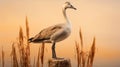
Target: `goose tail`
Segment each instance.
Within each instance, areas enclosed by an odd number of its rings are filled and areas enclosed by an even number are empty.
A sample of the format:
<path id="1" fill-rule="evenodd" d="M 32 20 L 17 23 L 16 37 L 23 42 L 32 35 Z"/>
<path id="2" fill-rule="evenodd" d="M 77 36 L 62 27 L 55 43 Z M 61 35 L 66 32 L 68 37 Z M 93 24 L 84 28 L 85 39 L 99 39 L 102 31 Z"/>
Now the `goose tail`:
<path id="1" fill-rule="evenodd" d="M 29 39 L 28 40 L 29 43 L 33 42 L 33 37 Z"/>

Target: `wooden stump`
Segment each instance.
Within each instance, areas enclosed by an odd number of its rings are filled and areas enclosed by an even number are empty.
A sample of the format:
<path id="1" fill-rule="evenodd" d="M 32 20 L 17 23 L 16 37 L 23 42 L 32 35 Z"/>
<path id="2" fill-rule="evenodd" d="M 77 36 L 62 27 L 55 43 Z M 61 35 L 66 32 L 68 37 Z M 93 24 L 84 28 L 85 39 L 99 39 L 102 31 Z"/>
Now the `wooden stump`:
<path id="1" fill-rule="evenodd" d="M 48 67 L 71 67 L 71 64 L 70 59 L 50 59 L 48 62 Z"/>

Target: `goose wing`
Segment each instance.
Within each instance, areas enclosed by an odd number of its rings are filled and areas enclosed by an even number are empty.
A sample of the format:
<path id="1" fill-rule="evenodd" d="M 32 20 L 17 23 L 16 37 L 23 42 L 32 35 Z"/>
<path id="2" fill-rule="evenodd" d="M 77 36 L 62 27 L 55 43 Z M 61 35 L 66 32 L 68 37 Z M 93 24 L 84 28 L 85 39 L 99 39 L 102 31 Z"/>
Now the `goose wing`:
<path id="1" fill-rule="evenodd" d="M 64 24 L 60 24 L 46 28 L 42 30 L 41 31 L 41 32 L 34 37 L 32 38 L 32 42 L 34 42 L 37 41 L 35 42 L 40 41 L 49 40 L 50 38 L 53 34 L 61 29 L 62 29 L 63 25 Z"/>

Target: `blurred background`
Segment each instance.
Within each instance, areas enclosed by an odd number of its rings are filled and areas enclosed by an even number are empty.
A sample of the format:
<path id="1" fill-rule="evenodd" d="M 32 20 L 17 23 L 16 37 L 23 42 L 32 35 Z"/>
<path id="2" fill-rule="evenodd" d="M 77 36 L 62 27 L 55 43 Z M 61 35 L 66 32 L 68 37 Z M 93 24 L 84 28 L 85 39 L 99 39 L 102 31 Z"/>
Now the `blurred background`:
<path id="1" fill-rule="evenodd" d="M 75 51 L 75 44 L 74 42 L 75 40 L 79 42 L 79 28 L 81 28 L 84 38 L 84 50 L 88 51 L 92 43 L 92 40 L 95 35 L 96 39 L 96 48 L 97 46 L 94 64 L 94 67 L 120 67 L 120 63 L 119 65 L 120 59 L 120 29 L 120 1 L 118 0 L 66 0 L 69 1 L 78 9 L 76 11 L 69 9 L 71 10 L 67 10 L 67 14 L 71 22 L 72 26 L 72 32 L 69 38 L 61 42 L 57 43 L 56 49 L 57 53 L 58 56 L 63 57 L 71 58 L 72 62 L 72 64 L 74 67 L 76 66 Z M 6 66 L 9 66 L 10 64 L 10 57 L 12 42 L 16 41 L 16 40 L 18 37 L 19 27 L 22 26 L 25 32 L 25 18 L 27 15 L 30 29 L 30 37 L 34 36 L 35 35 L 41 31 L 42 29 L 55 24 L 64 23 L 65 21 L 62 12 L 62 5 L 67 1 L 65 0 L 0 0 L 0 53 L 1 51 L 2 45 L 5 52 L 5 56 Z M 33 43 L 29 46 L 31 46 L 31 60 L 33 60 L 35 56 L 36 57 L 40 44 L 35 44 Z M 46 53 L 45 58 L 47 64 L 47 58 L 51 58 L 51 44 L 46 44 L 45 55 Z M 0 55 L 0 61 L 1 59 L 1 53 Z"/>

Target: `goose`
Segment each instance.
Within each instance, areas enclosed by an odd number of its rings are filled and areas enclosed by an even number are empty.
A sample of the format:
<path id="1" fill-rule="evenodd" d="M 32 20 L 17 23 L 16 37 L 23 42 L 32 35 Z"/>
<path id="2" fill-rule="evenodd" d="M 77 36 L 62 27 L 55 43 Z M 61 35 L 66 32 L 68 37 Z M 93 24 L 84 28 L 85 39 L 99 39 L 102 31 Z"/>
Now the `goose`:
<path id="1" fill-rule="evenodd" d="M 65 39 L 70 35 L 71 31 L 71 24 L 66 14 L 66 10 L 68 9 L 72 9 L 76 10 L 76 8 L 69 2 L 65 2 L 63 5 L 63 10 L 62 8 L 63 15 L 65 19 L 65 23 L 63 23 L 51 26 L 44 29 L 39 32 L 41 33 L 39 33 L 35 36 L 30 38 L 29 41 L 29 42 L 38 43 L 43 43 L 41 42 L 48 43 L 52 43 L 52 48 L 51 46 L 52 52 L 52 58 L 57 58 L 55 48 L 56 42 L 59 42 Z"/>

